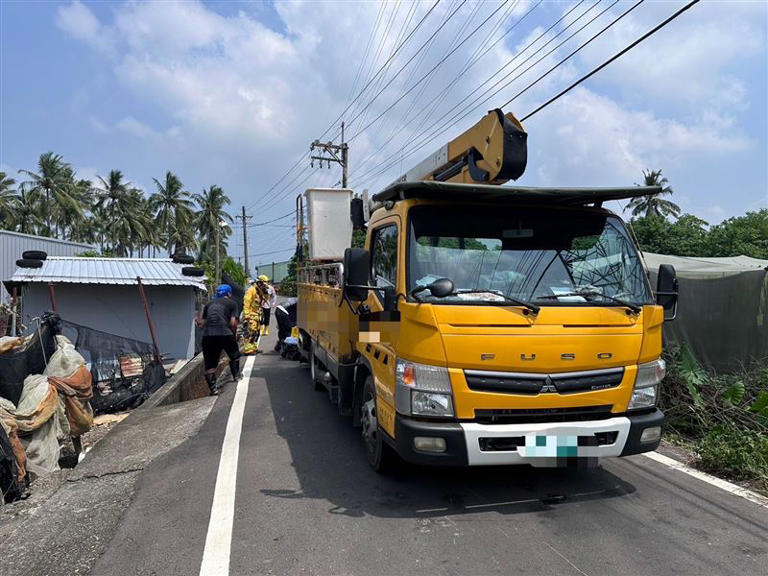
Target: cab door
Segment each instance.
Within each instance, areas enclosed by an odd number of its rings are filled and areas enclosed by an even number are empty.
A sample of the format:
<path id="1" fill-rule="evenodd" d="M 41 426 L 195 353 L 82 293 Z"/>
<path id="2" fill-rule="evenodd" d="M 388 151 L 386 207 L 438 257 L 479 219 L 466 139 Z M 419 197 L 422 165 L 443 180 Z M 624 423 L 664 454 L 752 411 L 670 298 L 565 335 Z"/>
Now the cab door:
<path id="1" fill-rule="evenodd" d="M 376 224 L 369 234 L 369 247 L 371 262 L 371 283 L 381 290 L 371 290 L 365 303 L 368 310 L 360 315 L 359 350 L 367 359 L 372 370 L 378 399 L 377 404 L 379 423 L 390 436 L 394 436 L 394 423 L 395 405 L 394 400 L 395 382 L 396 346 L 400 322 L 400 314 L 397 308 L 399 290 L 398 290 L 400 227 L 399 218 L 393 217 Z"/>

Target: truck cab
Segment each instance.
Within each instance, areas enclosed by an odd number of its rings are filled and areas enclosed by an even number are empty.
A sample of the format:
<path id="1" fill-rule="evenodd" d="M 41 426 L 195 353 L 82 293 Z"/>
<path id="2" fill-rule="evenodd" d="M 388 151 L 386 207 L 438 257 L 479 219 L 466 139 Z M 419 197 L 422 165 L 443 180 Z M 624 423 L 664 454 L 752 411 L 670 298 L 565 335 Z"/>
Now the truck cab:
<path id="1" fill-rule="evenodd" d="M 373 198 L 377 206 L 369 220 L 365 249 L 347 249 L 339 277 L 323 288 L 300 282 L 299 324 L 310 343 L 315 374 L 322 372 L 333 399 L 361 424 L 370 464 L 377 469 L 385 467 L 394 453 L 412 463 L 460 466 L 528 463 L 539 467 L 595 463 L 601 457 L 624 456 L 656 449 L 665 417 L 657 407 L 658 391 L 666 370 L 661 355 L 663 321 L 673 316 L 676 303 L 674 270 L 660 270 L 657 295 L 652 291 L 643 262 L 626 226 L 617 215 L 601 207 L 604 201 L 642 194 L 644 189 L 539 189 L 427 182 L 397 183 Z M 301 307 L 309 289 L 315 292 L 313 311 Z M 334 318 L 325 332 L 316 317 Z"/>

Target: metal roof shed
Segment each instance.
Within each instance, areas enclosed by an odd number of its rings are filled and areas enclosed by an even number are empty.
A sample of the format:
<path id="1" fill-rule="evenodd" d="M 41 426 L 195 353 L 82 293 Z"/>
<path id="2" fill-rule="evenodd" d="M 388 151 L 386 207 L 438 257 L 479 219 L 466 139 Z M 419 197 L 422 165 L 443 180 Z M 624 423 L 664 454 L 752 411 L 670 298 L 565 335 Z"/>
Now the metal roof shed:
<path id="1" fill-rule="evenodd" d="M 78 243 L 51 238 L 20 233 L 0 229 L 0 280 L 6 280 L 13 274 L 16 267 L 16 260 L 22 258 L 23 251 L 34 250 L 44 251 L 50 256 L 73 256 L 94 249 L 94 247 L 87 244 Z M 10 295 L 4 287 L 0 284 L 0 302 L 10 302 Z"/>
<path id="2" fill-rule="evenodd" d="M 149 305 L 161 353 L 173 358 L 192 358 L 195 350 L 195 330 L 194 321 L 198 293 L 205 290 L 204 278 L 182 275 L 183 266 L 166 259 L 48 257 L 40 268 L 18 268 L 6 286 L 14 284 L 22 287 L 22 322 L 31 328 L 34 319 L 52 308 L 49 285 L 53 285 L 58 312 L 63 319 L 101 331 L 150 343 L 151 337 L 139 292 L 137 277 L 141 278 Z"/>

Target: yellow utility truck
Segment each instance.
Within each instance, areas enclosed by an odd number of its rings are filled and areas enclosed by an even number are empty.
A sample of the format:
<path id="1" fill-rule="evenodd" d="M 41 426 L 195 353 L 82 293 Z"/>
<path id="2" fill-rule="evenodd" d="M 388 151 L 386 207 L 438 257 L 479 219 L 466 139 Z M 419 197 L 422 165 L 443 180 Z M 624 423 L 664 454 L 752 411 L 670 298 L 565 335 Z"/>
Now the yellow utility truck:
<path id="1" fill-rule="evenodd" d="M 662 353 L 662 323 L 676 314 L 677 284 L 673 267 L 661 267 L 655 295 L 638 249 L 622 219 L 602 206 L 604 202 L 658 193 L 659 188 L 539 188 L 499 186 L 522 175 L 526 162 L 526 134 L 513 115 L 496 110 L 371 199 L 365 248 L 350 248 L 352 190 L 312 189 L 298 199 L 300 212 L 308 211 L 309 255 L 300 264 L 298 280 L 298 324 L 302 349 L 309 362 L 315 388 L 327 391 L 332 401 L 360 427 L 370 465 L 380 471 L 398 457 L 411 463 L 456 466 L 527 464 L 538 466 L 590 465 L 602 457 L 623 456 L 654 450 L 660 442 L 664 415 L 656 406 L 665 369 Z M 303 253 L 303 217 L 298 225 Z"/>

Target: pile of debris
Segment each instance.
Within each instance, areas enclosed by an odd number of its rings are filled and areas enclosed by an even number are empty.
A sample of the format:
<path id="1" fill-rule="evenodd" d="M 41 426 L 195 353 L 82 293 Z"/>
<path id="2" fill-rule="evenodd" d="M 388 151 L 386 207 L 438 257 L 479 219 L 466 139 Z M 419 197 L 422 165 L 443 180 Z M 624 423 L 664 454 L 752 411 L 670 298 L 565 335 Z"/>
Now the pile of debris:
<path id="1" fill-rule="evenodd" d="M 89 430 L 93 423 L 93 412 L 89 402 L 93 395 L 92 379 L 84 358 L 64 335 L 54 336 L 55 350 L 50 357 L 44 356 L 45 368 L 39 372 L 26 376 L 20 389 L 4 388 L 6 397 L 0 396 L 0 487 L 6 504 L 24 496 L 32 479 L 49 474 L 59 469 L 61 445 L 72 441 L 79 447 L 79 437 Z M 33 361 L 27 353 L 39 345 L 44 352 L 47 344 L 41 331 L 28 338 L 0 337 L 0 354 L 8 354 L 26 365 Z"/>

